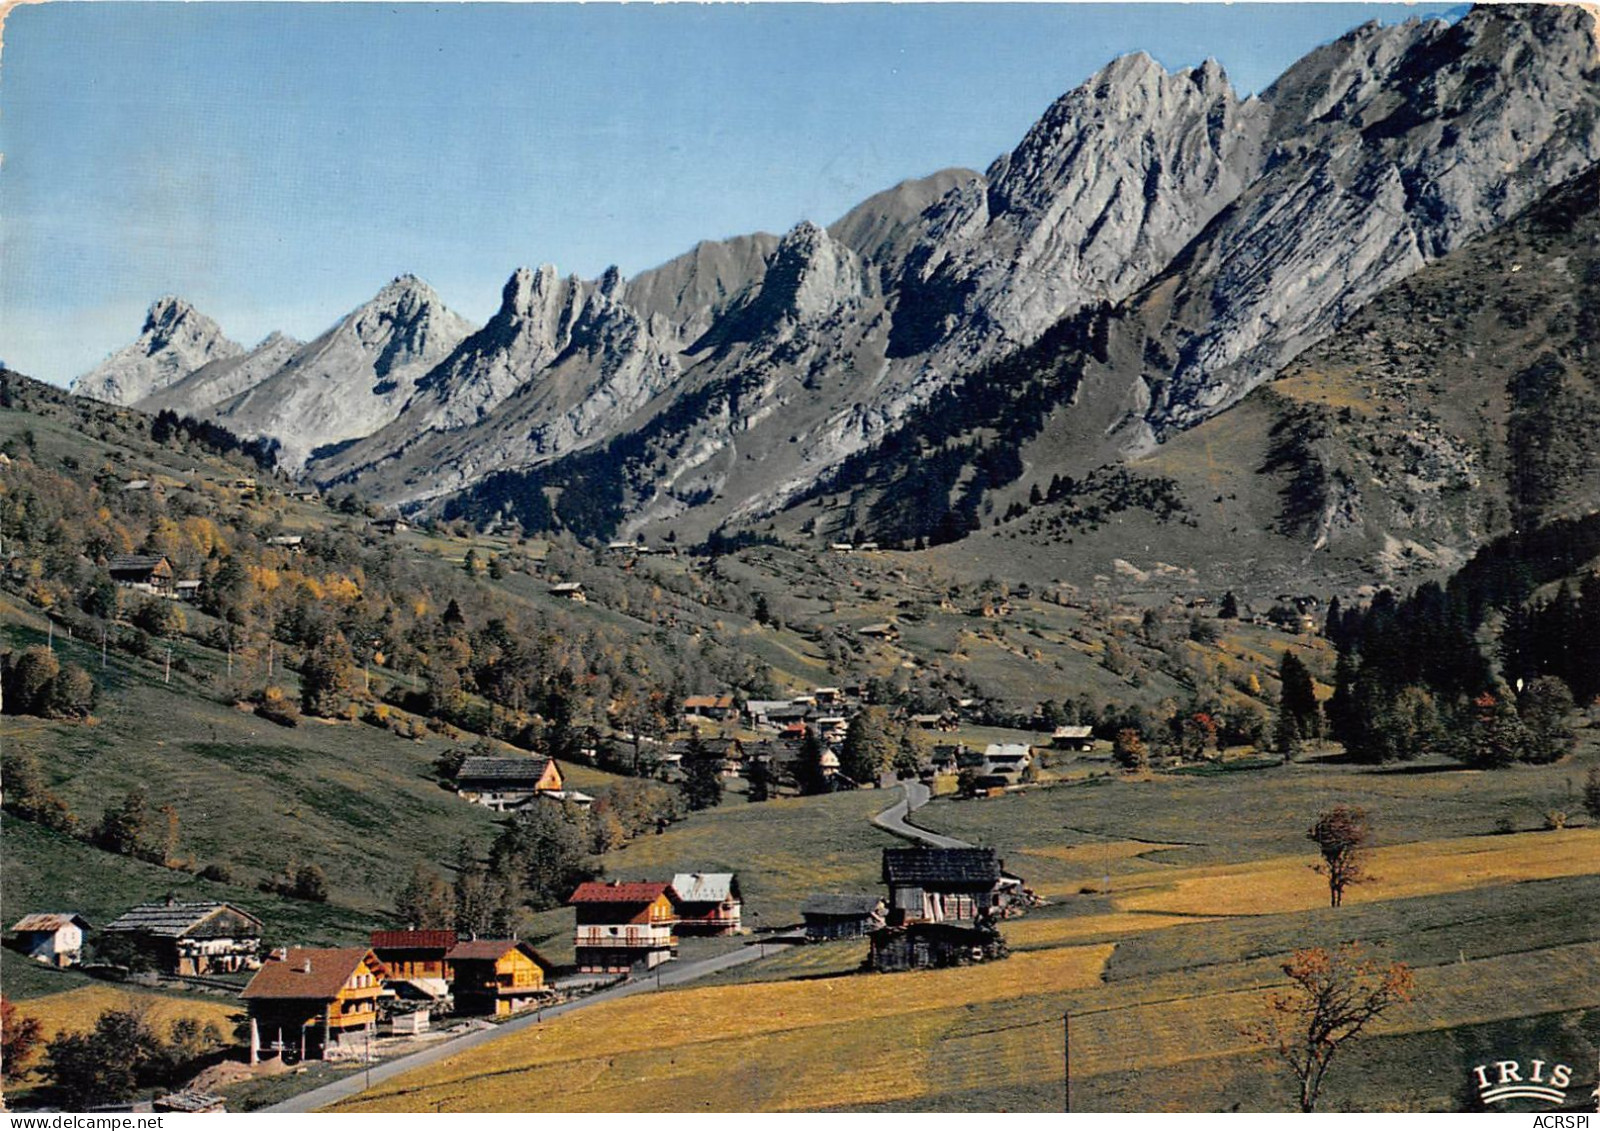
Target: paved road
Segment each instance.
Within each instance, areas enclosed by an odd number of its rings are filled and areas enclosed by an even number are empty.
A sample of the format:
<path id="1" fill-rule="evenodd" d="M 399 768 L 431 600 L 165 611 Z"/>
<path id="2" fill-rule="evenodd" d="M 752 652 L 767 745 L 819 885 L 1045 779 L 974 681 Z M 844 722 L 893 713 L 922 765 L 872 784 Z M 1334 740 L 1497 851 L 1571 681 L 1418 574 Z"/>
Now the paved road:
<path id="1" fill-rule="evenodd" d="M 934 847 L 955 848 L 972 847 L 968 843 L 958 839 L 929 831 L 913 825 L 908 820 L 909 814 L 920 808 L 930 800 L 931 793 L 928 787 L 920 782 L 907 781 L 900 784 L 903 791 L 902 799 L 871 819 L 873 824 L 892 834 L 917 843 Z"/>
<path id="2" fill-rule="evenodd" d="M 508 1022 L 435 1044 L 426 1049 L 372 1066 L 370 1072 L 360 1071 L 262 1110 L 270 1112 L 308 1113 L 357 1094 L 390 1078 L 493 1041 L 500 1040 L 562 1014 L 602 1002 L 658 989 L 657 972 L 645 977 L 636 978 L 591 995 L 529 1013 Z M 766 947 L 754 943 L 717 956 L 684 963 L 670 963 L 658 969 L 660 989 L 675 986 L 763 957 Z"/>

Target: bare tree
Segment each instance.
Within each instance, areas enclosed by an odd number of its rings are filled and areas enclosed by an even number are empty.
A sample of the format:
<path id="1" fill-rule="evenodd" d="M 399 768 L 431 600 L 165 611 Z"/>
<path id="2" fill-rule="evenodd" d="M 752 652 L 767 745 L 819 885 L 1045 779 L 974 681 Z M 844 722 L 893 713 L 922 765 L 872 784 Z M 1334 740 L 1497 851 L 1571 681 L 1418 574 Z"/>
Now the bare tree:
<path id="1" fill-rule="evenodd" d="M 1414 977 L 1409 967 L 1398 962 L 1383 966 L 1365 957 L 1358 944 L 1348 942 L 1331 952 L 1321 947 L 1296 950 L 1283 968 L 1291 987 L 1268 998 L 1268 1015 L 1262 1022 L 1243 1028 L 1244 1034 L 1265 1046 L 1273 1059 L 1288 1065 L 1299 1084 L 1299 1105 L 1301 1112 L 1314 1112 L 1330 1064 L 1336 1053 L 1388 1010 L 1414 998 Z"/>
<path id="2" fill-rule="evenodd" d="M 1348 807 L 1340 805 L 1321 813 L 1306 835 L 1317 844 L 1323 860 L 1312 868 L 1328 878 L 1331 907 L 1341 906 L 1345 889 L 1351 885 L 1375 879 L 1365 872 L 1365 864 L 1371 833 L 1365 811 L 1358 807 Z"/>

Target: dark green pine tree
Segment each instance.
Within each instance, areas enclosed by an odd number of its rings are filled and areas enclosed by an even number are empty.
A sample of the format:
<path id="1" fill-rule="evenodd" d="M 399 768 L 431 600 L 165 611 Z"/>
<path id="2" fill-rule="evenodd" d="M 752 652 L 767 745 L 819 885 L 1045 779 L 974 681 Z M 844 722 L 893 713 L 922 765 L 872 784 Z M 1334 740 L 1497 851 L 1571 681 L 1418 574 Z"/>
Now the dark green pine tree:
<path id="1" fill-rule="evenodd" d="M 721 801 L 723 790 L 720 759 L 713 757 L 705 748 L 698 735 L 689 740 L 689 747 L 683 758 L 684 779 L 681 786 L 685 805 L 693 812 L 716 807 Z"/>
<path id="2" fill-rule="evenodd" d="M 1298 732 L 1303 739 L 1319 738 L 1322 733 L 1322 718 L 1320 706 L 1316 698 L 1313 680 L 1304 663 L 1292 651 L 1284 651 L 1280 666 L 1280 709 L 1292 719 Z"/>

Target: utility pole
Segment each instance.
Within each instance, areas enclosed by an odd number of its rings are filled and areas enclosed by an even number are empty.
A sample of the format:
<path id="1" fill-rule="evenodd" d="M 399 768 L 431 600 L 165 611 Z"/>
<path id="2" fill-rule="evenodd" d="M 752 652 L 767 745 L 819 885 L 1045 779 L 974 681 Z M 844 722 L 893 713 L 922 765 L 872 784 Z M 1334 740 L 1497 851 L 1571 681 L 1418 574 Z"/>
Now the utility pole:
<path id="1" fill-rule="evenodd" d="M 47 646 L 49 651 L 53 654 L 53 644 L 54 626 L 53 619 L 47 620 L 48 628 L 48 642 Z"/>
<path id="2" fill-rule="evenodd" d="M 164 684 L 170 683 L 170 675 L 172 655 L 172 649 L 169 643 L 166 650 L 164 668 Z"/>
<path id="3" fill-rule="evenodd" d="M 1070 1113 L 1071 1109 L 1070 1102 L 1070 1011 L 1063 1011 L 1063 1029 L 1064 1045 L 1063 1056 L 1064 1112 Z"/>

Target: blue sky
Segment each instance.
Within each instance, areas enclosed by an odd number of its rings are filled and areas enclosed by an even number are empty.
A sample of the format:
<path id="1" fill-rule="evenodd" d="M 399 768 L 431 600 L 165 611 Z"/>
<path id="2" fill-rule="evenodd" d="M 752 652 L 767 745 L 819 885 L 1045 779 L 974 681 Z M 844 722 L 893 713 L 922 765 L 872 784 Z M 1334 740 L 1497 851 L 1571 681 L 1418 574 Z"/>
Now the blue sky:
<path id="1" fill-rule="evenodd" d="M 5 22 L 0 97 L 0 358 L 25 373 L 63 383 L 135 337 L 149 302 L 167 292 L 188 298 L 247 346 L 276 328 L 308 339 L 405 271 L 423 276 L 455 310 L 480 322 L 494 312 L 503 280 L 518 266 L 544 262 L 590 277 L 615 262 L 629 275 L 687 250 L 696 240 L 833 220 L 861 199 L 900 180 L 956 165 L 981 168 L 1014 145 L 1051 102 L 1117 55 L 1143 49 L 1171 69 L 1217 57 L 1240 89 L 1257 92 L 1304 52 L 1365 21 L 1454 12 L 1449 6 L 1328 4 L 938 5 L 186 4 L 101 2 L 22 5 Z"/>

